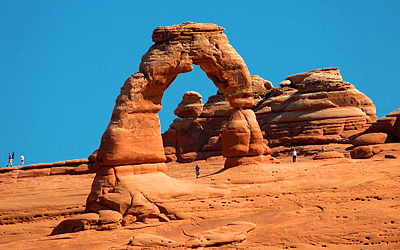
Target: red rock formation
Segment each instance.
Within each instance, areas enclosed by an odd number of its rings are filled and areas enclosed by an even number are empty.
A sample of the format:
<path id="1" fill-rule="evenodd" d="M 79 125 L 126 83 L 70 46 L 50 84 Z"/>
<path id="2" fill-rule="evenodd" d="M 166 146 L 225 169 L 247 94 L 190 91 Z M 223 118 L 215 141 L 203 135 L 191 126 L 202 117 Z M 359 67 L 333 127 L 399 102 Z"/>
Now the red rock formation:
<path id="1" fill-rule="evenodd" d="M 370 99 L 349 83 L 343 81 L 337 68 L 326 68 L 289 76 L 281 85 L 287 87 L 279 90 L 275 89 L 269 97 L 261 101 L 255 112 L 262 131 L 265 131 L 265 136 L 269 141 L 271 146 L 277 146 L 287 144 L 295 145 L 306 144 L 314 144 L 336 142 L 346 142 L 350 136 L 364 132 L 376 118 L 375 111 L 375 107 Z"/>
<path id="2" fill-rule="evenodd" d="M 385 142 L 387 138 L 387 134 L 385 133 L 368 133 L 359 136 L 355 138 L 352 144 L 356 146 L 362 146 L 367 145 L 380 144 L 385 143 Z"/>
<path id="3" fill-rule="evenodd" d="M 271 82 L 264 79 L 257 75 L 253 75 L 251 76 L 252 82 L 252 92 L 259 93 L 257 92 L 262 92 L 273 88 L 273 86 Z"/>
<path id="4" fill-rule="evenodd" d="M 222 93 L 233 110 L 233 118 L 227 122 L 231 137 L 246 137 L 246 141 L 234 140 L 233 143 L 238 143 L 239 151 L 230 144 L 222 144 L 222 154 L 228 158 L 239 154 L 242 157 L 263 155 L 264 151 L 262 134 L 253 111 L 254 101 L 252 93 L 252 79 L 243 60 L 232 47 L 223 33 L 223 28 L 213 24 L 198 24 L 189 22 L 179 25 L 155 28 L 152 37 L 154 44 L 142 58 L 139 68 L 140 72 L 132 75 L 125 82 L 118 97 L 108 126 L 101 139 L 101 144 L 96 154 L 96 163 L 100 168 L 94 180 L 91 191 L 86 202 L 86 211 L 100 214 L 100 224 L 105 224 L 103 228 L 116 227 L 136 220 L 143 221 L 148 218 L 163 219 L 158 208 L 148 200 L 130 184 L 134 175 L 161 172 L 166 172 L 166 154 L 176 154 L 179 161 L 194 161 L 199 154 L 206 158 L 216 153 L 203 147 L 214 134 L 198 133 L 198 131 L 215 131 L 214 123 L 209 123 L 207 118 L 197 118 L 202 112 L 203 106 L 200 94 L 191 92 L 185 94 L 181 103 L 174 113 L 181 117 L 175 121 L 180 126 L 171 126 L 163 143 L 161 135 L 158 113 L 161 109 L 161 100 L 164 92 L 180 73 L 193 71 L 193 64 L 199 65 Z M 249 128 L 244 135 L 236 123 L 236 114 Z M 268 83 L 257 78 L 260 89 L 268 89 Z M 210 142 L 210 149 L 214 149 L 215 143 Z M 222 128 L 222 121 L 218 126 Z M 168 157 L 170 161 L 175 157 Z"/>
<path id="5" fill-rule="evenodd" d="M 155 28 L 152 38 L 155 43 L 143 57 L 139 67 L 140 73 L 135 74 L 128 78 L 121 90 L 121 94 L 117 98 L 111 121 L 103 135 L 96 159 L 99 166 L 108 166 L 166 162 L 157 113 L 161 108 L 161 99 L 164 92 L 180 73 L 185 73 L 193 70 L 193 64 L 201 66 L 201 68 L 225 96 L 231 107 L 248 109 L 254 106 L 251 85 L 251 77 L 243 60 L 232 47 L 223 33 L 223 28 L 213 24 L 198 24 L 189 22 L 179 25 Z M 184 121 L 189 126 L 193 123 Z"/>
<path id="6" fill-rule="evenodd" d="M 297 145 L 339 143 L 351 143 L 354 137 L 362 133 L 376 120 L 375 107 L 371 100 L 348 82 L 344 82 L 337 68 L 326 68 L 290 76 L 280 85 L 284 88 L 269 88 L 268 82 L 257 76 L 252 76 L 252 89 L 256 104 L 253 109 L 260 127 L 263 138 L 268 141 L 271 148 L 282 145 Z M 229 115 L 235 112 L 228 104 L 224 96 L 217 94 L 209 98 L 203 109 L 203 113 L 194 122 L 199 122 L 201 126 L 188 126 L 187 122 L 176 119 L 163 136 L 164 146 L 169 148 L 167 158 L 182 161 L 181 154 L 192 155 L 185 161 L 203 159 L 208 156 L 201 153 L 203 149 L 211 150 L 211 146 L 214 142 L 216 136 L 226 130 Z M 241 144 L 236 144 L 232 140 L 240 140 L 229 135 L 227 141 L 231 141 L 232 147 L 240 151 Z M 189 149 L 182 144 L 178 145 L 187 136 L 191 138 Z M 205 130 L 201 118 L 207 118 L 207 122 L 214 125 Z M 385 126 L 393 132 L 393 127 L 397 118 L 389 117 L 391 121 L 390 126 Z M 195 139 L 194 135 L 201 135 L 202 139 Z M 271 152 L 265 147 L 265 155 Z M 242 135 L 246 129 L 243 123 Z M 179 148 L 186 149 L 180 152 Z M 221 153 L 215 150 L 215 154 Z M 172 148 L 176 148 L 175 152 Z"/>
<path id="7" fill-rule="evenodd" d="M 350 154 L 352 159 L 367 159 L 373 157 L 372 147 L 370 146 L 359 146 L 351 150 Z"/>
<path id="8" fill-rule="evenodd" d="M 194 120 L 176 118 L 167 131 L 162 135 L 167 161 L 189 162 L 208 158 L 208 157 L 222 154 L 222 132 L 225 131 L 230 117 L 235 110 L 230 105 L 228 101 L 219 89 L 217 94 L 209 97 L 207 102 L 204 104 L 202 113 L 198 118 Z M 251 76 L 252 82 L 252 87 L 253 96 L 257 96 L 264 93 L 272 88 L 272 84 L 258 76 Z M 260 154 L 269 155 L 270 151 L 267 140 L 265 140 L 267 144 L 264 147 L 264 151 Z M 228 141 L 233 139 L 227 138 Z"/>
<path id="9" fill-rule="evenodd" d="M 203 110 L 203 104 L 201 95 L 199 93 L 192 91 L 188 92 L 187 92 L 183 95 L 181 103 L 179 103 L 178 107 L 175 109 L 174 114 L 182 118 L 195 118 L 199 117 Z"/>
<path id="10" fill-rule="evenodd" d="M 337 158 L 345 158 L 343 154 L 339 152 L 333 151 L 326 152 L 328 151 L 324 152 L 322 152 L 318 154 L 311 159 L 316 160 L 323 160 Z"/>
<path id="11" fill-rule="evenodd" d="M 366 159 L 370 158 L 379 153 L 382 152 L 383 148 L 378 145 L 374 146 L 368 145 L 364 146 L 358 146 L 353 149 L 350 151 L 350 155 L 352 159 Z"/>
<path id="12" fill-rule="evenodd" d="M 381 132 L 389 134 L 393 139 L 395 142 L 400 141 L 400 109 L 398 109 L 394 111 L 383 117 L 379 119 L 374 123 L 371 126 L 367 131 L 369 133 L 377 132 Z"/>

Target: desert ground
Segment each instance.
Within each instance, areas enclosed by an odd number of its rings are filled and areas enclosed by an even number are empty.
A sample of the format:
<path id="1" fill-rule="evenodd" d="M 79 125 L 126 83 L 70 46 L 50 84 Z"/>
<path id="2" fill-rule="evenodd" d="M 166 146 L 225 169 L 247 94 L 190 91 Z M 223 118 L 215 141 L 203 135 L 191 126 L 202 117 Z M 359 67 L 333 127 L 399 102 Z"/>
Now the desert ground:
<path id="1" fill-rule="evenodd" d="M 352 145 L 340 144 L 325 144 L 326 151 L 335 151 L 343 153 L 347 158 L 320 160 L 312 160 L 322 145 L 296 147 L 299 153 L 297 162 L 292 162 L 290 148 L 280 147 L 272 149 L 272 154 L 281 162 L 237 167 L 223 170 L 224 158 L 220 156 L 190 163 L 169 162 L 167 174 L 162 173 L 138 175 L 134 185 L 150 200 L 174 213 L 177 219 L 166 222 L 155 222 L 150 220 L 146 223 L 140 222 L 111 230 L 87 230 L 66 234 L 50 235 L 52 231 L 60 222 L 85 210 L 85 205 L 95 174 L 73 175 L 60 175 L 18 179 L 14 181 L 0 183 L 0 249 L 140 249 L 187 249 L 185 242 L 194 234 L 221 227 L 233 222 L 241 221 L 254 223 L 256 227 L 245 235 L 245 240 L 206 247 L 210 249 L 400 249 L 400 159 L 384 158 L 388 154 L 400 154 L 400 143 L 388 143 L 380 145 L 384 150 L 370 159 L 351 159 L 349 153 Z M 164 237 L 172 242 L 171 246 L 138 246 L 128 245 L 130 238 L 140 234 L 146 234 Z M 200 176 L 196 180 L 195 165 L 200 165 Z"/>

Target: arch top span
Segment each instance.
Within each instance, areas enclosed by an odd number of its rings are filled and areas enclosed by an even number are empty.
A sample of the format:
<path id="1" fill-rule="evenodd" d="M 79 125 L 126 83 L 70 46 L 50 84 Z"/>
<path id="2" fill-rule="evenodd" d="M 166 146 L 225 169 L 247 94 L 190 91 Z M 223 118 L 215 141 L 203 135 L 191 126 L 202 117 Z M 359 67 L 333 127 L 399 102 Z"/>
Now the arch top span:
<path id="1" fill-rule="evenodd" d="M 204 24 L 187 22 L 182 24 L 165 27 L 159 27 L 154 30 L 152 38 L 155 43 L 143 57 L 139 67 L 139 71 L 144 74 L 148 82 L 146 93 L 154 103 L 160 104 L 163 93 L 170 85 L 174 81 L 178 74 L 193 71 L 193 64 L 199 65 L 216 86 L 225 96 L 233 108 L 249 108 L 254 105 L 251 93 L 251 76 L 244 61 L 241 57 L 230 44 L 225 34 L 223 34 L 223 28 L 214 24 Z"/>
<path id="2" fill-rule="evenodd" d="M 102 137 L 96 160 L 100 166 L 108 166 L 164 162 L 165 158 L 159 121 L 157 113 L 161 110 L 161 102 L 164 92 L 172 83 L 180 73 L 186 73 L 193 70 L 193 64 L 198 65 L 224 95 L 234 109 L 248 109 L 254 106 L 254 102 L 251 89 L 251 76 L 243 59 L 230 44 L 226 36 L 223 32 L 224 28 L 214 24 L 186 22 L 182 24 L 165 27 L 157 27 L 151 36 L 154 43 L 142 57 L 138 72 L 129 77 L 125 82 L 117 99 L 110 122 Z M 259 128 L 251 131 L 261 132 Z M 240 154 L 247 154 L 246 150 Z"/>

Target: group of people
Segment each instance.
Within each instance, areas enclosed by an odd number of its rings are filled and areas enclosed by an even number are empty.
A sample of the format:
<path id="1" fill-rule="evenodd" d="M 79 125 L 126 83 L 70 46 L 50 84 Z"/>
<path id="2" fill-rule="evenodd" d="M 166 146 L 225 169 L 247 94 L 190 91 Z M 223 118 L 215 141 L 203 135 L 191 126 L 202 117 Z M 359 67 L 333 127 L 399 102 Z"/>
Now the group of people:
<path id="1" fill-rule="evenodd" d="M 12 153 L 8 153 L 8 163 L 6 167 L 12 167 L 12 162 L 14 158 L 15 154 L 13 151 Z M 20 157 L 21 166 L 24 166 L 24 157 L 22 153 Z"/>

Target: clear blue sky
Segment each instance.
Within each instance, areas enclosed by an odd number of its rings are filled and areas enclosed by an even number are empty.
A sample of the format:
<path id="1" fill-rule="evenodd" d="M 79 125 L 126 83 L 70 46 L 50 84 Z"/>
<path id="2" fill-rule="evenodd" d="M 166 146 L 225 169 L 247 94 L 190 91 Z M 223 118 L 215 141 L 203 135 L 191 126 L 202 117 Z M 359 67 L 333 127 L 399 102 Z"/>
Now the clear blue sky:
<path id="1" fill-rule="evenodd" d="M 289 75 L 326 67 L 339 67 L 343 78 L 372 99 L 376 106 L 379 118 L 400 107 L 400 89 L 397 76 L 400 70 L 400 0 L 371 1 L 284 1 L 203 1 L 117 1 L 74 1 L 34 1 L 4 0 L 0 5 L 0 34 L 1 118 L 0 168 L 7 164 L 7 153 L 14 151 L 17 156 L 24 153 L 27 164 L 44 163 L 88 157 L 99 145 L 101 136 L 108 124 L 116 98 L 126 78 L 138 71 L 141 56 L 152 46 L 151 34 L 156 27 L 178 24 L 188 21 L 203 23 L 214 23 L 223 27 L 231 44 L 244 59 L 251 74 L 258 75 L 272 82 L 275 87 Z M 217 89 L 197 66 L 193 72 L 180 75 L 165 93 L 163 100 L 163 109 L 159 114 L 163 133 L 175 117 L 173 112 L 185 91 L 195 91 L 202 93 L 204 103 Z"/>

